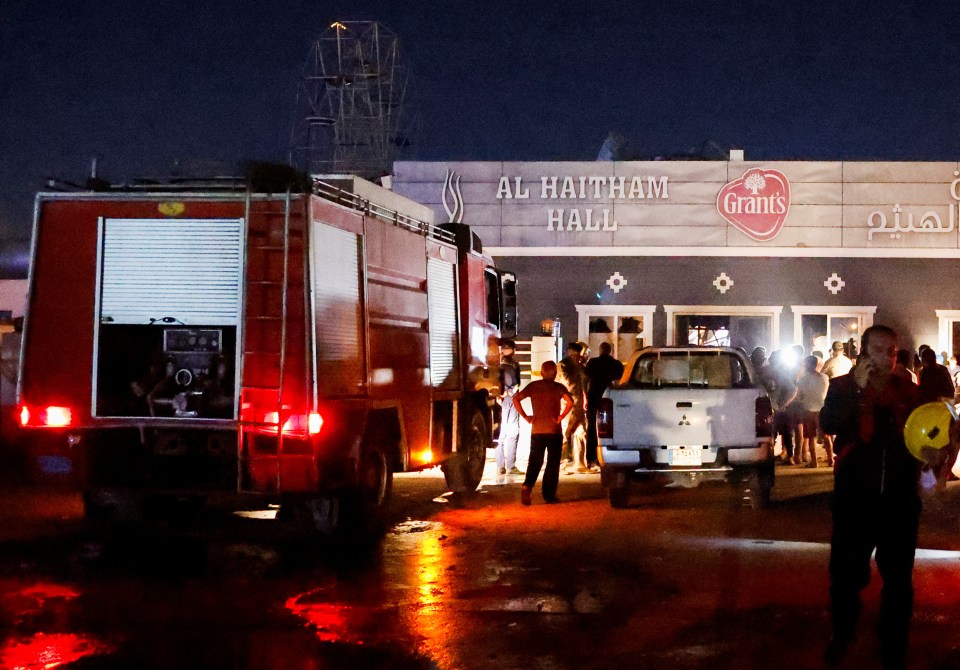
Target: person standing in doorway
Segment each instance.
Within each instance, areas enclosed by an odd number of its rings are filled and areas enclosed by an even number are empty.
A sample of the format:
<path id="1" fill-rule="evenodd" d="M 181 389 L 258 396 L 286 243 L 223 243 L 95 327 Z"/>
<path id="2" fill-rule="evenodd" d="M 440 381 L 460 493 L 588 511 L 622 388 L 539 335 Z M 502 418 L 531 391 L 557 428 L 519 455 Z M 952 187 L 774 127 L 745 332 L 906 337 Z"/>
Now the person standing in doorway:
<path id="1" fill-rule="evenodd" d="M 832 511 L 833 523 L 829 567 L 832 634 L 824 659 L 830 666 L 839 664 L 855 634 L 861 607 L 861 593 L 871 579 L 870 555 L 876 550 L 876 563 L 882 581 L 880 621 L 878 627 L 884 669 L 905 668 L 909 629 L 913 608 L 913 568 L 921 506 L 919 494 L 920 462 L 909 453 L 904 440 L 904 426 L 909 415 L 920 403 L 919 388 L 893 373 L 897 349 L 897 335 L 891 328 L 875 324 L 862 333 L 862 353 L 851 373 L 832 379 L 820 417 L 824 431 L 836 435 L 836 460 Z"/>
<path id="2" fill-rule="evenodd" d="M 495 451 L 495 459 L 498 475 L 524 475 L 516 466 L 516 458 L 520 432 L 520 417 L 513 403 L 513 398 L 520 385 L 520 368 L 515 358 L 515 341 L 507 339 L 503 339 L 500 344 L 501 355 L 500 370 L 502 394 L 500 398 L 501 412 L 500 430 Z"/>
<path id="3" fill-rule="evenodd" d="M 599 471 L 597 452 L 597 418 L 598 404 L 609 386 L 620 379 L 624 370 L 623 364 L 612 356 L 612 345 L 608 342 L 602 342 L 599 346 L 599 355 L 589 360 L 586 365 L 587 389 L 587 427 L 586 460 L 591 471 Z"/>
<path id="4" fill-rule="evenodd" d="M 531 496 L 546 455 L 546 464 L 543 477 L 542 492 L 545 502 L 554 503 L 559 501 L 557 497 L 562 441 L 561 423 L 574 406 L 574 400 L 564 386 L 556 381 L 557 365 L 552 361 L 546 361 L 541 366 L 541 379 L 532 382 L 513 396 L 513 403 L 520 417 L 531 424 L 531 446 L 525 479 L 521 489 L 521 504 L 531 505 Z M 522 407 L 522 401 L 528 398 L 531 402 L 533 413 L 529 416 Z"/>

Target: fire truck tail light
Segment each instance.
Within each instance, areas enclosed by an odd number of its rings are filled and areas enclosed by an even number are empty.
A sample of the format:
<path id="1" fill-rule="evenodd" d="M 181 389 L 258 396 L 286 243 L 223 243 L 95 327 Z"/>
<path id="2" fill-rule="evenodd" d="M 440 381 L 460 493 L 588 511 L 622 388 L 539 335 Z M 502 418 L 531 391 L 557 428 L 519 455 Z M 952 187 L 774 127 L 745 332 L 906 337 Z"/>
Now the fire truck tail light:
<path id="1" fill-rule="evenodd" d="M 72 425 L 72 411 L 69 407 L 55 406 L 48 406 L 36 412 L 32 411 L 27 405 L 22 405 L 19 414 L 21 426 L 25 427 L 29 426 L 40 427 L 68 427 Z"/>
<path id="2" fill-rule="evenodd" d="M 301 414 L 294 414 L 286 416 L 285 420 L 282 427 L 282 433 L 290 435 L 302 435 L 305 431 L 311 435 L 317 435 L 321 430 L 324 422 L 322 416 L 315 411 L 305 415 Z M 276 411 L 272 411 L 264 414 L 262 423 L 277 426 L 280 422 L 280 413 Z M 276 431 L 275 427 L 269 430 Z"/>
<path id="3" fill-rule="evenodd" d="M 613 401 L 609 398 L 602 398 L 599 403 L 597 413 L 597 427 L 598 437 L 603 438 L 612 438 L 614 426 L 613 419 Z"/>
<path id="4" fill-rule="evenodd" d="M 51 406 L 46 408 L 45 412 L 41 413 L 41 420 L 44 425 L 55 427 L 64 427 L 72 425 L 72 413 L 70 409 L 65 407 Z"/>

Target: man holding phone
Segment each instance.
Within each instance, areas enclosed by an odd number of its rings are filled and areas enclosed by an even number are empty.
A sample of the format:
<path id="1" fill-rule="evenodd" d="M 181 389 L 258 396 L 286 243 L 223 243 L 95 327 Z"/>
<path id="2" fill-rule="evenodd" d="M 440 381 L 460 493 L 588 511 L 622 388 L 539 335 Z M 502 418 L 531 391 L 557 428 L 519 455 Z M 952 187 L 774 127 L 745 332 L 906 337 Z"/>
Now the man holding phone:
<path id="1" fill-rule="evenodd" d="M 920 404 L 917 386 L 892 373 L 896 362 L 897 334 L 888 326 L 874 325 L 862 334 L 862 353 L 852 371 L 832 380 L 819 418 L 824 432 L 835 434 L 836 457 L 830 565 L 830 594 L 833 634 L 824 657 L 829 665 L 838 665 L 855 634 L 861 606 L 860 594 L 870 581 L 870 557 L 875 549 L 877 567 L 883 582 L 879 628 L 883 668 L 905 668 L 909 629 L 913 606 L 912 574 L 921 506 L 919 491 L 920 464 L 909 452 L 904 441 L 904 425 L 911 412 Z"/>

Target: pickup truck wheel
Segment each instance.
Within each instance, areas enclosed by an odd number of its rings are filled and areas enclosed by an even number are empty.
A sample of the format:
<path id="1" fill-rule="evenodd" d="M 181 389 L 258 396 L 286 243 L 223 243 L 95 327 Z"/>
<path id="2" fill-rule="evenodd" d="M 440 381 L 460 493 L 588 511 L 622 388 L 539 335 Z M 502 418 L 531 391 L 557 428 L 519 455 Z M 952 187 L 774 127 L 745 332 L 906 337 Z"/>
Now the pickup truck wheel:
<path id="1" fill-rule="evenodd" d="M 623 485 L 625 486 L 612 486 L 608 488 L 608 497 L 611 508 L 622 509 L 627 507 L 629 502 L 629 486 Z"/>
<path id="2" fill-rule="evenodd" d="M 480 409 L 474 409 L 471 413 L 469 419 L 463 426 L 460 436 L 458 452 L 452 455 L 443 463 L 442 467 L 447 485 L 454 493 L 469 493 L 475 491 L 479 485 L 482 477 L 486 459 L 486 451 L 492 442 L 489 427 Z"/>
<path id="3" fill-rule="evenodd" d="M 771 492 L 773 485 L 773 481 L 772 472 L 768 472 L 767 464 L 763 464 L 752 470 L 747 478 L 748 494 L 749 503 L 752 509 L 760 510 L 769 508 L 771 503 Z"/>

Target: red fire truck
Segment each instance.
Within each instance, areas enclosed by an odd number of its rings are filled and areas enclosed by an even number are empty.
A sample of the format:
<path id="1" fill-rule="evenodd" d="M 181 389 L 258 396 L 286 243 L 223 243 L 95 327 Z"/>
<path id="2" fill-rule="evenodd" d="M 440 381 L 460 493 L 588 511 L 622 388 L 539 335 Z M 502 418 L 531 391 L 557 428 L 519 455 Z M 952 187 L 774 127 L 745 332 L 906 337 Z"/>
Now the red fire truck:
<path id="1" fill-rule="evenodd" d="M 88 516 L 138 515 L 146 505 L 201 498 L 213 490 L 255 494 L 323 531 L 378 520 L 389 501 L 394 473 L 442 466 L 449 487 L 466 492 L 478 486 L 494 426 L 493 402 L 499 386 L 498 337 L 511 336 L 516 324 L 515 282 L 483 254 L 478 237 L 462 224 L 431 225 L 432 210 L 356 177 L 331 177 L 263 186 L 254 180 L 180 181 L 42 192 L 37 197 L 30 284 L 18 392 L 20 421 L 38 451 L 61 453 L 82 482 Z"/>

